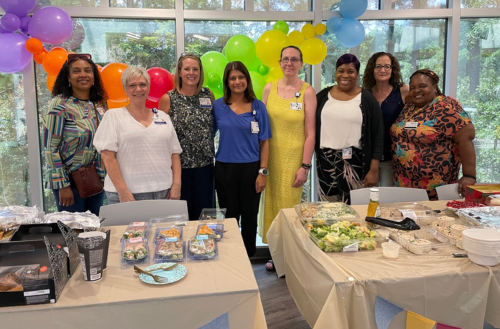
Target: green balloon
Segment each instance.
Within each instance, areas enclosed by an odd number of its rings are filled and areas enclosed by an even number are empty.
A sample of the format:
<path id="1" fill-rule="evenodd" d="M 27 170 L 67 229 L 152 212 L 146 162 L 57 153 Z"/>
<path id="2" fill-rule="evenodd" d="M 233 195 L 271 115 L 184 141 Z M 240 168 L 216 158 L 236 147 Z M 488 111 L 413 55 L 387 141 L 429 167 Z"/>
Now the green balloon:
<path id="1" fill-rule="evenodd" d="M 263 76 L 258 73 L 254 71 L 249 71 L 250 75 L 254 92 L 256 96 L 259 100 L 262 100 L 262 96 L 263 90 L 266 84 L 266 80 Z"/>
<path id="2" fill-rule="evenodd" d="M 214 89 L 218 87 L 221 83 L 221 77 L 219 74 L 215 73 L 210 73 L 208 79 L 208 86 L 210 89 Z"/>
<path id="3" fill-rule="evenodd" d="M 201 58 L 202 63 L 204 72 L 205 73 L 204 78 L 205 79 L 204 84 L 209 82 L 211 73 L 215 73 L 222 77 L 224 73 L 224 70 L 228 62 L 227 58 L 219 52 L 211 51 L 204 54 Z"/>
<path id="4" fill-rule="evenodd" d="M 266 66 L 262 64 L 258 67 L 257 71 L 260 75 L 265 76 L 269 73 L 269 67 Z"/>
<path id="5" fill-rule="evenodd" d="M 281 20 L 279 21 L 278 21 L 273 25 L 273 29 L 281 31 L 287 35 L 289 31 L 289 26 L 285 21 Z"/>
<path id="6" fill-rule="evenodd" d="M 230 61 L 241 61 L 247 68 L 252 66 L 255 61 L 256 57 L 256 51 L 255 44 L 252 39 L 245 35 L 235 35 L 228 40 L 225 47 L 225 54 L 229 62 Z"/>

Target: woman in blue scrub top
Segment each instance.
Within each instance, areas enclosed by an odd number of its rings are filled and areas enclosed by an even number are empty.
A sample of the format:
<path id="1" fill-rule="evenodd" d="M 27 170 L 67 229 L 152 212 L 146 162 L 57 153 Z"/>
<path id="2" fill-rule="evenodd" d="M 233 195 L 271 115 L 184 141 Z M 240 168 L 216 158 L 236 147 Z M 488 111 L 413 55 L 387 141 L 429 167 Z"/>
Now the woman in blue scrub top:
<path id="1" fill-rule="evenodd" d="M 216 100 L 214 104 L 214 131 L 218 130 L 220 134 L 214 174 L 216 191 L 220 208 L 227 208 L 226 217 L 231 218 L 237 218 L 240 222 L 242 236 L 249 258 L 255 254 L 256 248 L 257 217 L 259 208 L 260 196 L 266 185 L 267 168 L 269 153 L 269 140 L 271 134 L 268 115 L 265 105 L 257 99 L 253 90 L 250 75 L 244 64 L 239 61 L 227 63 L 223 79 L 224 97 Z"/>

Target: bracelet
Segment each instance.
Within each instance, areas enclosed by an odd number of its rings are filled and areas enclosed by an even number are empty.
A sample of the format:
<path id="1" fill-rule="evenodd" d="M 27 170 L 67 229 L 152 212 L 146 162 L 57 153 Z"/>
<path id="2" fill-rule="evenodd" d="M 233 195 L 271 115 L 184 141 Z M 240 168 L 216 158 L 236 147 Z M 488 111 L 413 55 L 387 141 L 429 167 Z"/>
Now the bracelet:
<path id="1" fill-rule="evenodd" d="M 463 174 L 462 177 L 465 177 L 473 179 L 476 181 L 476 177 L 472 175 Z"/>
<path id="2" fill-rule="evenodd" d="M 310 164 L 302 163 L 301 167 L 307 170 L 310 170 L 312 166 Z"/>

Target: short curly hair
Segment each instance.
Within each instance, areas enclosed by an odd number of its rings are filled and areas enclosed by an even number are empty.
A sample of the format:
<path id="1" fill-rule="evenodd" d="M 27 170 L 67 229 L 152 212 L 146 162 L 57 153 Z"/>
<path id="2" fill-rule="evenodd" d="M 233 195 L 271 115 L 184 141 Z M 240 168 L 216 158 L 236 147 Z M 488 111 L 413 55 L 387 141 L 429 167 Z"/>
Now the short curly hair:
<path id="1" fill-rule="evenodd" d="M 52 95 L 56 96 L 61 94 L 65 98 L 73 96 L 73 91 L 71 85 L 70 87 L 69 78 L 70 70 L 71 66 L 76 60 L 74 61 L 66 61 L 62 67 L 58 74 L 52 90 Z M 99 102 L 107 100 L 107 95 L 102 82 L 97 66 L 91 59 L 85 58 L 77 58 L 84 60 L 88 62 L 92 68 L 93 73 L 94 77 L 94 83 L 90 89 L 90 95 L 89 100 L 93 102 Z"/>
<path id="2" fill-rule="evenodd" d="M 383 56 L 386 56 L 390 58 L 392 66 L 391 76 L 389 82 L 393 87 L 397 87 L 403 85 L 403 78 L 402 78 L 400 65 L 398 61 L 391 53 L 383 52 L 377 52 L 371 56 L 367 63 L 364 73 L 363 78 L 363 88 L 371 91 L 376 84 L 376 81 L 374 75 L 374 71 L 376 64 L 377 59 Z"/>

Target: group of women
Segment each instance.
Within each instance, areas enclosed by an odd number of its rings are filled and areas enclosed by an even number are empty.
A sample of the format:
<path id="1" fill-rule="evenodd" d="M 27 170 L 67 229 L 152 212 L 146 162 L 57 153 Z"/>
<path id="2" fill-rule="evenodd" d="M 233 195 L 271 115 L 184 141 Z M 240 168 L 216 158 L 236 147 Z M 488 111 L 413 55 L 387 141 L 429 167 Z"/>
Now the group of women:
<path id="1" fill-rule="evenodd" d="M 435 186 L 459 182 L 460 191 L 475 182 L 474 126 L 457 101 L 442 94 L 438 87 L 439 77 L 431 70 L 418 70 L 411 76 L 409 86 L 403 83 L 398 61 L 390 54 L 381 52 L 373 55 L 367 63 L 363 79 L 363 88 L 359 84 L 360 61 L 352 54 L 341 55 L 336 64 L 335 85 L 324 89 L 317 94 L 309 84 L 300 80 L 298 74 L 303 65 L 302 54 L 299 48 L 290 45 L 282 50 L 280 60 L 283 78 L 265 85 L 262 101 L 256 99 L 248 69 L 238 60 L 227 64 L 223 77 L 224 97 L 215 100 L 212 92 L 203 86 L 203 67 L 199 57 L 193 54 L 181 54 L 175 72 L 175 89 L 161 97 L 158 110 L 145 107 L 151 82 L 148 74 L 143 68 L 131 67 L 123 71 L 122 84 L 130 103 L 126 107 L 106 110 L 106 96 L 96 66 L 89 55 L 75 54 L 69 56 L 58 76 L 52 91 L 54 97 L 43 117 L 45 155 L 47 166 L 46 187 L 52 189 L 59 211 L 91 211 L 97 214 L 103 200 L 103 192 L 86 198 L 80 196 L 70 173 L 93 164 L 103 182 L 108 204 L 149 199 L 181 199 L 187 201 L 190 219 L 196 220 L 202 209 L 215 207 L 215 190 L 220 208 L 227 208 L 226 217 L 240 218 L 241 232 L 249 257 L 254 254 L 257 225 L 265 243 L 268 228 L 280 209 L 291 207 L 301 201 L 302 188 L 310 173 L 312 156 L 316 153 L 318 190 L 322 200 L 350 202 L 350 190 L 380 185 L 420 188 L 427 190 L 431 200 L 436 198 Z M 219 150 L 214 150 L 214 135 L 219 132 Z M 463 162 L 463 176 L 458 181 L 458 173 Z"/>

